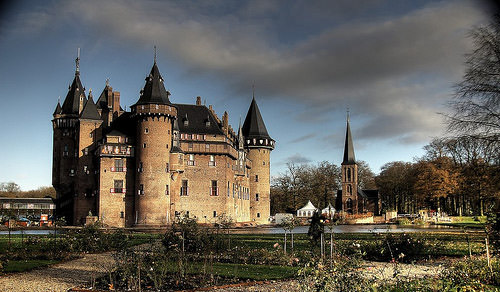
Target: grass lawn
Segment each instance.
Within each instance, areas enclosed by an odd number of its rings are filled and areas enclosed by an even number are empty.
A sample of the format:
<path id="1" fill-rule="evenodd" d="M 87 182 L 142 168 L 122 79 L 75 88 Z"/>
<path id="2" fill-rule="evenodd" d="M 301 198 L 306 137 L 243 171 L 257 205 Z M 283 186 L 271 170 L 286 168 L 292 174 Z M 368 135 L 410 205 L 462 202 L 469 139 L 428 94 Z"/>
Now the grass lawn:
<path id="1" fill-rule="evenodd" d="M 61 261 L 53 260 L 10 260 L 5 266 L 3 270 L 6 273 L 19 272 L 23 272 L 38 268 L 47 266 L 58 263 Z"/>
<path id="2" fill-rule="evenodd" d="M 255 280 L 257 281 L 262 280 L 271 280 L 292 278 L 297 275 L 298 267 L 263 265 L 237 264 L 229 263 L 214 263 L 210 269 L 213 274 L 227 278 L 233 278 Z M 194 274 L 200 274 L 203 270 L 203 263 L 192 263 L 189 273 Z"/>

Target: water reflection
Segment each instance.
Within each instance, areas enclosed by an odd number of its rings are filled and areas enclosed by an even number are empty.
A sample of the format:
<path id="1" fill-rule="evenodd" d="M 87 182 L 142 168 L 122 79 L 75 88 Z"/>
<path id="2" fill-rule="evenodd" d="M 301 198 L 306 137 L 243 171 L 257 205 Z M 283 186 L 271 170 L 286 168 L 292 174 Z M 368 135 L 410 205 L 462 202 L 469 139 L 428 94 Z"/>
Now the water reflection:
<path id="1" fill-rule="evenodd" d="M 391 224 L 382 224 L 380 225 L 339 225 L 333 227 L 333 232 L 336 233 L 391 233 L 416 232 L 435 232 L 458 231 L 459 229 L 450 226 L 434 225 L 421 225 L 423 226 L 416 225 L 406 226 Z M 231 233 L 236 234 L 284 234 L 284 229 L 277 227 L 272 227 L 270 228 L 249 228 L 235 229 L 231 230 Z M 292 231 L 297 234 L 305 234 L 308 232 L 309 226 L 298 226 Z M 330 232 L 329 227 L 325 226 L 325 232 Z"/>

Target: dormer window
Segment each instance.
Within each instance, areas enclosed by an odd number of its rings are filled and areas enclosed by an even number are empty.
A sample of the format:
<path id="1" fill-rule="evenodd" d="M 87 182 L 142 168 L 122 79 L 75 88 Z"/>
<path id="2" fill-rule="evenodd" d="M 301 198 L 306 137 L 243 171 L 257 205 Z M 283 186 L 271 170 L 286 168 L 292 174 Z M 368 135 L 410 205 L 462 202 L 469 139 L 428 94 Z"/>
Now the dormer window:
<path id="1" fill-rule="evenodd" d="M 187 127 L 189 124 L 189 122 L 186 118 L 183 122 L 185 127 Z"/>
<path id="2" fill-rule="evenodd" d="M 205 125 L 207 128 L 210 127 L 210 121 L 208 120 L 206 120 Z"/>

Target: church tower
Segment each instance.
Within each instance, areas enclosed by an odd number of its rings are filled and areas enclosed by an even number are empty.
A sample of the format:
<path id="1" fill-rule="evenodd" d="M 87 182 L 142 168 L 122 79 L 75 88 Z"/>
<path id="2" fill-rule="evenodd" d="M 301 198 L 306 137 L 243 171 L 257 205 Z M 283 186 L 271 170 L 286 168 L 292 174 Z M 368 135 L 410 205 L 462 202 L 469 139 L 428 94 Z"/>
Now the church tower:
<path id="1" fill-rule="evenodd" d="M 342 209 L 345 213 L 350 214 L 358 214 L 358 190 L 357 188 L 358 184 L 357 165 L 355 159 L 354 150 L 351 132 L 350 127 L 349 114 L 347 117 L 346 134 L 344 152 L 343 161 L 341 166 L 342 176 Z"/>
<path id="2" fill-rule="evenodd" d="M 248 149 L 248 153 L 247 157 L 252 161 L 252 166 L 249 173 L 250 183 L 250 219 L 256 223 L 265 224 L 270 216 L 270 152 L 274 149 L 275 141 L 269 136 L 254 96 L 244 122 L 242 129 L 242 133 L 244 137 L 244 146 Z"/>
<path id="3" fill-rule="evenodd" d="M 130 107 L 136 122 L 136 166 L 135 195 L 135 225 L 163 225 L 169 222 L 169 209 L 171 201 L 169 191 L 171 182 L 170 171 L 170 155 L 172 144 L 173 123 L 177 116 L 177 109 L 169 100 L 170 93 L 164 87 L 164 81 L 157 66 L 155 57 L 154 63 L 149 75 L 145 79 L 146 83 L 136 104 Z"/>

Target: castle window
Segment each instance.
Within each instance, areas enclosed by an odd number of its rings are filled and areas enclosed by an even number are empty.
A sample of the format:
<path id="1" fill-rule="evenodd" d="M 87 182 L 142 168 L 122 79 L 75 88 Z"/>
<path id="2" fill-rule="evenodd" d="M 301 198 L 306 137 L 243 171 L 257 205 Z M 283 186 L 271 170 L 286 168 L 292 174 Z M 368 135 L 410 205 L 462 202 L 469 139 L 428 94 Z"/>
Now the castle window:
<path id="1" fill-rule="evenodd" d="M 228 180 L 227 187 L 227 197 L 230 197 L 230 183 Z"/>
<path id="2" fill-rule="evenodd" d="M 189 121 L 186 119 L 187 120 L 183 120 L 185 121 L 183 122 L 185 127 L 187 127 L 189 125 Z"/>
<path id="3" fill-rule="evenodd" d="M 165 195 L 167 195 L 168 197 L 169 193 L 169 185 L 167 184 L 166 186 Z"/>
<path id="4" fill-rule="evenodd" d="M 147 146 L 147 144 L 145 143 L 143 143 L 143 148 L 146 148 Z"/>
<path id="5" fill-rule="evenodd" d="M 255 175 L 255 182 L 258 182 L 259 180 L 259 179 L 258 175 Z"/>
<path id="6" fill-rule="evenodd" d="M 260 218 L 260 213 L 257 213 L 257 218 Z"/>
<path id="7" fill-rule="evenodd" d="M 188 143 L 188 149 L 192 150 L 193 148 L 193 143 Z"/>
<path id="8" fill-rule="evenodd" d="M 206 140 L 206 135 L 203 135 L 203 140 Z"/>
<path id="9" fill-rule="evenodd" d="M 179 154 L 178 157 L 179 164 L 182 165 L 183 163 L 183 155 L 181 154 Z"/>
<path id="10" fill-rule="evenodd" d="M 208 150 L 210 147 L 210 145 L 209 144 L 205 144 L 205 148 Z"/>
<path id="11" fill-rule="evenodd" d="M 347 181 L 351 181 L 351 170 L 349 167 L 347 170 Z"/>
<path id="12" fill-rule="evenodd" d="M 165 170 L 167 173 L 170 172 L 169 163 L 166 163 L 166 169 Z"/>
<path id="13" fill-rule="evenodd" d="M 215 156 L 214 155 L 210 155 L 209 161 L 208 164 L 210 166 L 215 166 L 216 164 L 215 160 Z"/>
<path id="14" fill-rule="evenodd" d="M 88 155 L 89 151 L 88 152 L 88 148 L 87 146 L 84 150 L 84 155 Z"/>
<path id="15" fill-rule="evenodd" d="M 189 156 L 188 165 L 193 166 L 195 165 L 194 156 L 195 155 L 191 154 Z"/>
<path id="16" fill-rule="evenodd" d="M 232 197 L 235 198 L 236 188 L 236 186 L 233 182 L 233 193 Z"/>
<path id="17" fill-rule="evenodd" d="M 166 145 L 166 149 L 170 148 L 169 147 L 167 143 Z"/>
<path id="18" fill-rule="evenodd" d="M 147 134 L 149 133 L 149 129 L 147 128 L 146 127 L 144 131 L 146 135 Z"/>
<path id="19" fill-rule="evenodd" d="M 353 200 L 349 198 L 346 202 L 346 208 L 348 209 L 352 209 L 353 205 Z"/>
<path id="20" fill-rule="evenodd" d="M 90 172 L 88 169 L 88 167 L 86 164 L 83 168 L 84 173 L 88 175 Z"/>
<path id="21" fill-rule="evenodd" d="M 69 152 L 69 148 L 67 144 L 65 145 L 64 146 L 63 157 L 68 157 Z"/>
<path id="22" fill-rule="evenodd" d="M 267 162 L 263 161 L 263 165 L 266 165 L 266 163 Z"/>
<path id="23" fill-rule="evenodd" d="M 74 169 L 70 169 L 69 176 L 74 176 L 75 174 L 75 170 Z"/>
<path id="24" fill-rule="evenodd" d="M 188 196 L 188 180 L 182 180 L 182 184 L 180 192 L 180 196 Z"/>
<path id="25" fill-rule="evenodd" d="M 256 193 L 255 200 L 258 201 L 259 201 L 259 195 L 260 194 Z"/>
<path id="26" fill-rule="evenodd" d="M 123 166 L 123 159 L 115 159 L 114 162 L 114 167 L 111 168 L 111 171 L 114 172 L 121 172 L 125 171 L 125 168 Z"/>
<path id="27" fill-rule="evenodd" d="M 351 185 L 347 185 L 347 193 L 350 195 L 352 195 L 352 186 Z"/>
<path id="28" fill-rule="evenodd" d="M 138 191 L 138 195 L 144 195 L 144 186 L 145 185 L 141 184 L 140 183 Z"/>
<path id="29" fill-rule="evenodd" d="M 120 213 L 120 218 L 124 218 L 124 213 L 122 210 Z"/>
<path id="30" fill-rule="evenodd" d="M 112 189 L 111 193 L 122 193 L 124 192 L 123 185 L 123 180 L 114 180 L 114 189 Z"/>
<path id="31" fill-rule="evenodd" d="M 213 211 L 213 217 L 217 217 L 217 212 L 215 211 Z"/>
<path id="32" fill-rule="evenodd" d="M 138 172 L 143 172 L 143 162 L 139 162 Z"/>
<path id="33" fill-rule="evenodd" d="M 217 180 L 212 180 L 211 183 L 210 192 L 210 196 L 218 196 L 218 191 Z"/>
<path id="34" fill-rule="evenodd" d="M 205 123 L 205 124 L 207 128 L 210 127 L 210 122 L 208 119 Z"/>

